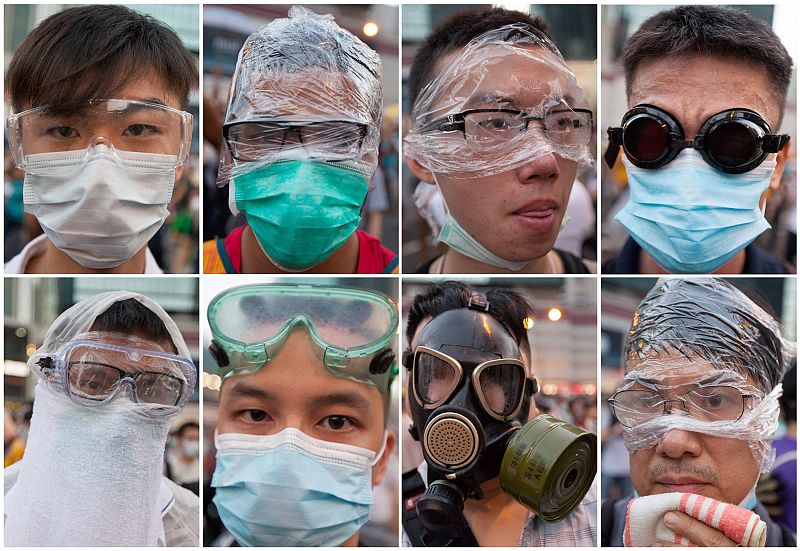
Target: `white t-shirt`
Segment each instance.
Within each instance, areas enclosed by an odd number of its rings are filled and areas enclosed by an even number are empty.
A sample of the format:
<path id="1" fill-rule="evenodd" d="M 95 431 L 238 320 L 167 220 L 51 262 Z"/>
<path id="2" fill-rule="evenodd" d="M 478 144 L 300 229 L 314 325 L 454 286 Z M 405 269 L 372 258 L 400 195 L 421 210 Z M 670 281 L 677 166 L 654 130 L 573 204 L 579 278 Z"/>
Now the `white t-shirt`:
<path id="1" fill-rule="evenodd" d="M 26 267 L 30 260 L 45 253 L 48 241 L 45 234 L 41 234 L 26 245 L 23 250 L 4 265 L 4 270 L 5 274 L 24 274 Z M 157 263 L 148 247 L 146 253 L 145 274 L 163 274 L 163 271 Z"/>

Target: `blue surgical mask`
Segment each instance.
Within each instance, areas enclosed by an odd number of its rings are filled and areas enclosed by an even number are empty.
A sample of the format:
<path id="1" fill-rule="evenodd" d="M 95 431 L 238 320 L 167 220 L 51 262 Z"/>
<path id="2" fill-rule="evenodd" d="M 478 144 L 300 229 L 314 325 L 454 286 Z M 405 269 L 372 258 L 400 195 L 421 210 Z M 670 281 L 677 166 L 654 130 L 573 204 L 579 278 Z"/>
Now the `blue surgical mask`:
<path id="1" fill-rule="evenodd" d="M 669 164 L 659 169 L 644 169 L 634 166 L 623 156 L 630 188 L 630 201 L 614 218 L 622 223 L 637 242 L 660 266 L 672 273 L 710 273 L 721 267 L 762 233 L 771 227 L 759 207 L 759 199 L 768 186 L 776 165 L 776 161 L 766 161 L 752 171 L 742 174 L 728 174 L 715 170 L 703 160 L 699 152 L 686 148 Z"/>
<path id="2" fill-rule="evenodd" d="M 264 436 L 229 433 L 216 435 L 217 461 L 211 485 L 217 490 L 213 501 L 223 523 L 242 546 L 339 546 L 355 534 L 368 519 L 372 500 L 372 468 L 380 459 L 383 448 L 376 458 L 375 452 L 360 447 L 315 439 L 296 429 L 288 428 L 274 435 Z"/>

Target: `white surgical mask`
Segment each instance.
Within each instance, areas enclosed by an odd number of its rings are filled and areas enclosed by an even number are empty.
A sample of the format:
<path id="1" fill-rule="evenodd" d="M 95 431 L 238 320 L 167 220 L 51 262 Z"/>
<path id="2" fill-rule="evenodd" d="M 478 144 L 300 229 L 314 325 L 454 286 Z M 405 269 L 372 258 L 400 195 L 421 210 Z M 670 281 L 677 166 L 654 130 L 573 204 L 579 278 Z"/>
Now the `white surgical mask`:
<path id="1" fill-rule="evenodd" d="M 167 208 L 174 186 L 176 157 L 172 155 L 116 151 L 102 144 L 85 150 L 27 155 L 26 161 L 27 172 L 24 181 L 24 210 L 36 217 L 45 233 L 55 246 L 84 267 L 96 269 L 106 269 L 118 266 L 142 249 L 162 225 L 169 213 Z"/>

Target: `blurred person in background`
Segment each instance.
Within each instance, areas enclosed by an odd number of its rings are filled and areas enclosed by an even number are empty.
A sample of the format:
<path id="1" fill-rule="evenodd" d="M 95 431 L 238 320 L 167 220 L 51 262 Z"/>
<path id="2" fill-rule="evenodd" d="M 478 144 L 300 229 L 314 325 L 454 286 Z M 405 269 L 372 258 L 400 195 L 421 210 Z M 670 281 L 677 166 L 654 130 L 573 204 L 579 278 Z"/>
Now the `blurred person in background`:
<path id="1" fill-rule="evenodd" d="M 724 280 L 712 278 L 682 279 L 660 279 L 636 308 L 624 347 L 624 377 L 608 403 L 622 427 L 623 438 L 629 454 L 634 495 L 602 502 L 602 546 L 660 546 L 676 544 L 715 547 L 758 546 L 795 547 L 797 538 L 792 530 L 772 517 L 757 496 L 758 475 L 771 471 L 775 454 L 771 441 L 778 427 L 783 374 L 796 353 L 795 344 L 786 340 L 766 301 L 752 293 L 748 295 Z"/>
<path id="2" fill-rule="evenodd" d="M 780 399 L 781 409 L 781 429 L 784 434 L 772 441 L 776 452 L 775 461 L 770 472 L 762 476 L 756 489 L 759 500 L 769 512 L 770 516 L 796 533 L 797 513 L 797 476 L 796 405 L 797 398 L 796 389 L 796 359 L 794 364 L 783 378 L 784 392 Z"/>
<path id="3" fill-rule="evenodd" d="M 585 93 L 551 39 L 547 24 L 540 17 L 496 7 L 483 7 L 459 13 L 442 22 L 423 42 L 416 53 L 409 75 L 410 128 L 403 149 L 408 169 L 421 181 L 414 193 L 417 210 L 438 233 L 438 240 L 447 246 L 445 253 L 417 267 L 416 273 L 589 273 L 595 266 L 568 252 L 554 248 L 579 168 L 594 164 L 589 146 L 594 122 Z"/>
<path id="4" fill-rule="evenodd" d="M 382 246 L 379 239 L 357 229 L 378 160 L 382 104 L 382 67 L 379 55 L 351 33 L 338 26 L 330 15 L 319 15 L 299 6 L 291 7 L 288 18 L 274 20 L 251 35 L 240 52 L 230 90 L 224 124 L 217 184 L 229 189 L 228 205 L 235 216 L 241 212 L 247 222 L 226 236 L 204 243 L 204 273 L 397 273 L 397 255 Z"/>
<path id="5" fill-rule="evenodd" d="M 615 217 L 630 234 L 617 256 L 603 263 L 602 272 L 613 274 L 715 273 L 720 274 L 793 274 L 794 268 L 752 242 L 770 227 L 764 216 L 769 193 L 779 188 L 790 150 L 788 134 L 776 134 L 783 117 L 793 62 L 782 42 L 768 24 L 738 9 L 713 6 L 682 6 L 658 13 L 644 22 L 622 47 L 628 109 L 619 126 L 608 129 L 609 144 L 604 161 L 613 168 L 621 148 L 631 198 Z"/>
<path id="6" fill-rule="evenodd" d="M 198 75 L 193 58 L 174 31 L 156 20 L 125 7 L 95 5 L 68 9 L 44 19 L 22 42 L 15 51 L 5 75 L 5 85 L 13 111 L 7 122 L 9 143 L 16 166 L 25 171 L 24 188 L 25 212 L 35 215 L 44 232 L 5 265 L 5 273 L 163 273 L 146 245 L 166 220 L 174 183 L 181 177 L 191 144 L 192 115 L 185 111 L 190 91 L 197 87 Z"/>
<path id="7" fill-rule="evenodd" d="M 125 291 L 111 291 L 84 299 L 62 313 L 51 325 L 41 345 L 28 360 L 28 366 L 38 377 L 31 421 L 24 458 L 4 470 L 5 490 L 4 545 L 47 547 L 195 546 L 199 545 L 198 497 L 162 475 L 163 460 L 169 427 L 195 389 L 196 369 L 177 325 L 159 305 L 143 295 Z M 42 522 L 41 511 L 49 511 L 46 522 Z"/>
<path id="8" fill-rule="evenodd" d="M 173 435 L 173 444 L 167 448 L 165 459 L 165 475 L 174 482 L 190 490 L 199 496 L 199 454 L 200 450 L 199 443 L 199 423 L 192 421 L 188 421 L 180 425 Z"/>

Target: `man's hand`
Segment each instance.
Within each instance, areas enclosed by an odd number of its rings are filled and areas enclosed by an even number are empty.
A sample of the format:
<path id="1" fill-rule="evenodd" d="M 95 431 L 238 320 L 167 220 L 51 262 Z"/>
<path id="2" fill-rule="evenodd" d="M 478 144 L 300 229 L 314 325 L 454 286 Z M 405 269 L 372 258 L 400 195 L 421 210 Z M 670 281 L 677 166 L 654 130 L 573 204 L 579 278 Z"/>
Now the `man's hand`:
<path id="1" fill-rule="evenodd" d="M 705 524 L 681 512 L 672 511 L 665 514 L 664 519 L 665 525 L 677 534 L 686 538 L 694 545 L 704 547 L 738 547 L 737 543 L 729 539 L 724 533 Z M 654 546 L 670 546 L 681 547 L 681 545 L 670 542 L 660 542 Z"/>

